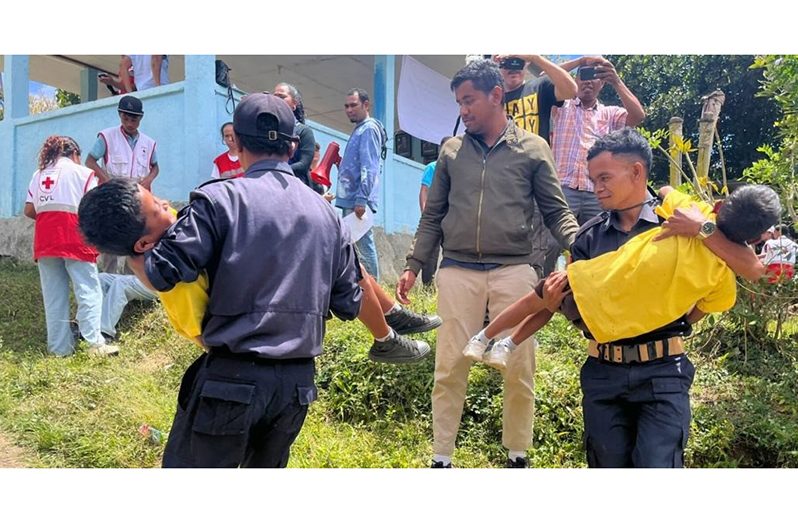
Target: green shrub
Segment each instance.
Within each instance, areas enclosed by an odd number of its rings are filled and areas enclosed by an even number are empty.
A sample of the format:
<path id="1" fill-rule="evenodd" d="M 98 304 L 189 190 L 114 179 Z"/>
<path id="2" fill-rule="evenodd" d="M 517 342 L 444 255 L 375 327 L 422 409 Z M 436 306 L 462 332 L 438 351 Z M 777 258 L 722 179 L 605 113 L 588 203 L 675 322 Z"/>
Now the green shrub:
<path id="1" fill-rule="evenodd" d="M 168 435 L 181 376 L 200 351 L 171 330 L 160 307 L 132 304 L 120 326 L 120 357 L 103 359 L 88 358 L 82 350 L 71 358 L 56 358 L 46 355 L 43 313 L 35 265 L 1 260 L 0 273 L 7 295 L 0 305 L 0 426 L 14 443 L 26 447 L 34 457 L 29 466 L 70 467 L 158 467 L 165 442 L 152 444 L 138 433 L 138 427 L 146 423 Z M 312 407 L 291 455 L 290 467 L 428 467 L 431 452 L 431 394 L 433 381 L 434 353 L 419 364 L 402 366 L 375 364 L 366 358 L 373 339 L 359 322 L 329 322 L 324 354 L 317 362 L 320 399 Z M 771 327 L 760 340 L 749 339 L 746 347 L 737 325 L 729 321 L 707 321 L 688 343 L 697 371 L 693 392 L 693 419 L 686 460 L 690 467 L 798 467 L 798 370 L 796 337 L 785 328 L 779 340 Z M 536 406 L 531 463 L 537 467 L 584 467 L 579 370 L 585 358 L 585 339 L 565 319 L 557 317 L 538 334 L 535 384 Z M 454 460 L 459 467 L 502 467 L 506 451 L 501 447 L 502 374 L 481 364 L 472 366 L 466 402 Z M 413 310 L 435 311 L 435 295 L 426 292 L 415 295 Z M 434 348 L 436 333 L 420 335 Z"/>

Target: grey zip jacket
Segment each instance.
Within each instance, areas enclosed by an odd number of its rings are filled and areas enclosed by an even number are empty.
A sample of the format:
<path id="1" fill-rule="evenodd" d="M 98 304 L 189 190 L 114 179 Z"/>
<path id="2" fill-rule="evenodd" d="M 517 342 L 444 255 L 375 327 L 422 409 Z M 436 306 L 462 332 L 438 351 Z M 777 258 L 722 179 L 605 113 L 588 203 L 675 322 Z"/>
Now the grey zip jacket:
<path id="1" fill-rule="evenodd" d="M 532 228 L 533 200 L 537 203 L 545 224 L 562 247 L 566 250 L 574 240 L 578 225 L 566 202 L 557 176 L 551 151 L 547 143 L 540 137 L 510 124 L 494 146 L 488 149 L 475 137 L 467 133 L 447 141 L 440 153 L 428 199 L 415 236 L 412 253 L 408 255 L 406 268 L 417 275 L 423 263 L 431 254 L 436 244 L 442 243 L 443 256 L 457 261 L 507 264 L 532 263 L 534 257 Z"/>

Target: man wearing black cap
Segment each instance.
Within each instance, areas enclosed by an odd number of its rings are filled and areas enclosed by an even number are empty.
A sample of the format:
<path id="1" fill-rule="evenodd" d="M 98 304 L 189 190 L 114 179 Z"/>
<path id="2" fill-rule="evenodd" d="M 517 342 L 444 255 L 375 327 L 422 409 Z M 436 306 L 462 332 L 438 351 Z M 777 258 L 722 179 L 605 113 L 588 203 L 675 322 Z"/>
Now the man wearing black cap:
<path id="1" fill-rule="evenodd" d="M 134 96 L 126 95 L 119 100 L 118 109 L 121 125 L 104 129 L 98 133 L 98 138 L 86 158 L 85 165 L 97 174 L 100 183 L 107 181 L 112 177 L 128 177 L 136 179 L 140 184 L 150 190 L 153 181 L 159 172 L 156 154 L 156 142 L 150 137 L 138 131 L 139 126 L 144 114 L 142 102 Z M 124 257 L 102 254 L 98 260 L 98 267 L 101 272 L 113 274 L 130 273 L 126 270 Z M 102 159 L 103 167 L 97 162 Z"/>
<path id="2" fill-rule="evenodd" d="M 101 183 L 113 177 L 128 177 L 137 179 L 141 185 L 151 191 L 151 185 L 159 172 L 155 150 L 156 142 L 150 137 L 138 131 L 139 126 L 144 114 L 142 103 L 138 98 L 128 95 L 121 98 L 118 105 L 121 126 L 104 129 L 98 133 L 98 138 L 88 155 L 85 164 L 97 174 Z M 99 159 L 103 159 L 103 168 L 98 163 Z"/>
<path id="3" fill-rule="evenodd" d="M 180 282 L 193 282 L 203 270 L 208 272 L 209 300 L 201 332 L 207 351 L 190 366 L 181 382 L 177 412 L 163 456 L 164 467 L 285 467 L 288 461 L 290 447 L 302 426 L 310 403 L 316 398 L 314 358 L 321 353 L 325 322 L 331 312 L 345 321 L 357 318 L 362 295 L 356 257 L 348 234 L 336 212 L 291 172 L 288 162 L 299 138 L 294 135 L 295 118 L 285 101 L 271 94 L 258 93 L 245 96 L 235 110 L 233 121 L 239 158 L 246 175 L 241 178 L 209 181 L 190 193 L 190 202 L 154 248 L 146 252 L 139 264 L 142 282 L 159 291 L 168 291 Z"/>

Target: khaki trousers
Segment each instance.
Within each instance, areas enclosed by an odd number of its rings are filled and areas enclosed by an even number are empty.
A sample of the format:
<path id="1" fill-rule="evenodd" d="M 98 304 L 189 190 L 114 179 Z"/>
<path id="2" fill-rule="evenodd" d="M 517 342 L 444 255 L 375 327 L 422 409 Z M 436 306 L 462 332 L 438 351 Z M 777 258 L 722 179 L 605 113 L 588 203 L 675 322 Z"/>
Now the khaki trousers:
<path id="1" fill-rule="evenodd" d="M 488 271 L 481 271 L 452 267 L 440 268 L 437 275 L 438 297 L 438 313 L 444 322 L 438 331 L 432 400 L 433 422 L 433 450 L 435 454 L 452 456 L 465 401 L 468 376 L 472 361 L 463 355 L 462 351 L 470 338 L 483 328 L 486 306 L 491 320 L 504 309 L 532 290 L 537 281 L 537 274 L 531 266 L 523 264 L 506 266 Z M 525 451 L 531 443 L 534 411 L 534 396 L 535 342 L 533 338 L 521 344 L 510 356 L 504 376 L 503 419 L 502 443 L 508 450 Z M 507 331 L 500 336 L 510 335 Z"/>

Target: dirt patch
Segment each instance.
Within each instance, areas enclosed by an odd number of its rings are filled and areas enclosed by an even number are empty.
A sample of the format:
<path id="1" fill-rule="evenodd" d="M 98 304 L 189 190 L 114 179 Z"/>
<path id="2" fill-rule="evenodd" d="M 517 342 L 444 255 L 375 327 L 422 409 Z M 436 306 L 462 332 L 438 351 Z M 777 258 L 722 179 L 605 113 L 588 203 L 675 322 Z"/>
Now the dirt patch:
<path id="1" fill-rule="evenodd" d="M 27 467 L 26 452 L 21 448 L 14 445 L 6 435 L 0 432 L 0 468 L 23 468 Z"/>
<path id="2" fill-rule="evenodd" d="M 142 371 L 150 373 L 162 370 L 174 363 L 173 360 L 167 352 L 156 352 L 149 355 L 143 360 L 137 364 L 137 368 Z"/>

